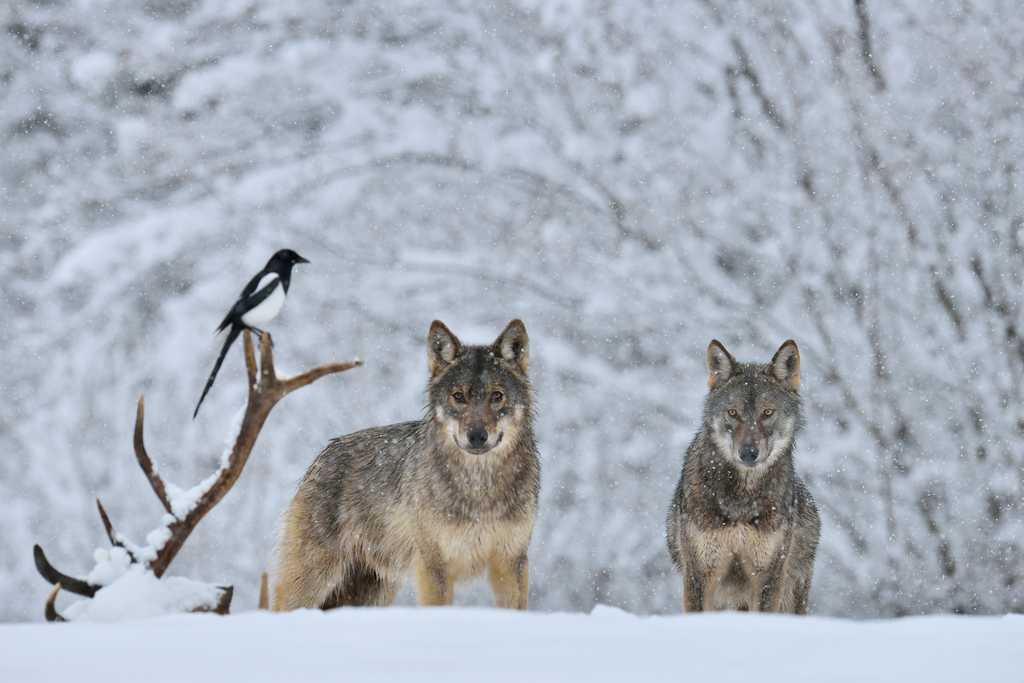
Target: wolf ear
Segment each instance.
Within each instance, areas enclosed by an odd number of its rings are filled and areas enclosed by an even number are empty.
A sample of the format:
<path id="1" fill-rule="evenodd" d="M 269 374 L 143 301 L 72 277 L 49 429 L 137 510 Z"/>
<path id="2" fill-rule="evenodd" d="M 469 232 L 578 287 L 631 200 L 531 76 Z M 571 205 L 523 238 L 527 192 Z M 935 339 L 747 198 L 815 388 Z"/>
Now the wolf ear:
<path id="1" fill-rule="evenodd" d="M 721 342 L 714 338 L 709 344 L 706 355 L 707 368 L 709 373 L 708 380 L 708 387 L 712 388 L 726 381 L 732 376 L 736 364 L 734 359 Z"/>
<path id="2" fill-rule="evenodd" d="M 524 324 L 519 318 L 510 322 L 492 345 L 492 352 L 497 356 L 509 362 L 515 363 L 523 373 L 527 373 L 529 361 L 528 335 Z"/>
<path id="3" fill-rule="evenodd" d="M 799 351 L 796 343 L 791 339 L 784 342 L 773 356 L 770 366 L 772 376 L 778 381 L 794 391 L 798 391 L 800 386 L 800 360 Z"/>
<path id="4" fill-rule="evenodd" d="M 432 377 L 436 376 L 455 360 L 462 350 L 461 344 L 457 337 L 439 320 L 435 320 L 431 325 L 428 335 L 428 366 Z"/>

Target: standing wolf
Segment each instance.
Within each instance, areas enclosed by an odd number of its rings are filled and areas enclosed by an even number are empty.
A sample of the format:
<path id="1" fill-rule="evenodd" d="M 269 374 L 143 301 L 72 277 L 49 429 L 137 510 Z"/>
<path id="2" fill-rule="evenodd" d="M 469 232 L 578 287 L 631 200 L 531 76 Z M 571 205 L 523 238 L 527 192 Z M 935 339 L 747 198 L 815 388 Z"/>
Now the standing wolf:
<path id="1" fill-rule="evenodd" d="M 705 402 L 702 427 L 688 448 L 682 474 L 668 513 L 667 538 L 669 553 L 683 576 L 684 611 L 728 610 L 806 613 L 820 523 L 812 496 L 794 471 L 793 456 L 796 435 L 802 424 L 800 385 L 799 351 L 794 340 L 785 341 L 768 365 L 737 363 L 721 343 L 714 339 L 706 350 L 710 389 Z"/>
<path id="2" fill-rule="evenodd" d="M 415 570 L 417 599 L 420 605 L 446 605 L 452 602 L 454 581 L 475 577 L 487 569 L 497 606 L 526 610 L 528 589 L 528 549 L 538 500 L 540 467 L 532 427 L 532 397 L 528 375 L 528 336 L 523 322 L 514 319 L 491 346 L 464 346 L 442 322 L 434 321 L 428 334 L 428 406 L 421 420 L 365 430 L 333 440 L 312 463 L 284 517 L 274 604 L 275 610 L 353 605 L 389 605 L 409 569 Z"/>

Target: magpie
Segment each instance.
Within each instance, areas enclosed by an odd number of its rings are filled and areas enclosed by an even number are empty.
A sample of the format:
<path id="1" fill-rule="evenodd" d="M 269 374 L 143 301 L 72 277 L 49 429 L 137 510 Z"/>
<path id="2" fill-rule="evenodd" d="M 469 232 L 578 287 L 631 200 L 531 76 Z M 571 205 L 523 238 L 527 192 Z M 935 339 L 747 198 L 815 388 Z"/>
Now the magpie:
<path id="1" fill-rule="evenodd" d="M 228 350 L 243 330 L 249 329 L 262 334 L 258 326 L 266 324 L 275 318 L 282 309 L 290 284 L 291 271 L 294 265 L 310 262 L 291 249 L 281 249 L 274 254 L 263 269 L 252 278 L 242 291 L 238 299 L 217 328 L 216 333 L 229 329 L 226 339 L 194 411 L 193 420 L 197 416 L 200 406 L 213 384 Z"/>

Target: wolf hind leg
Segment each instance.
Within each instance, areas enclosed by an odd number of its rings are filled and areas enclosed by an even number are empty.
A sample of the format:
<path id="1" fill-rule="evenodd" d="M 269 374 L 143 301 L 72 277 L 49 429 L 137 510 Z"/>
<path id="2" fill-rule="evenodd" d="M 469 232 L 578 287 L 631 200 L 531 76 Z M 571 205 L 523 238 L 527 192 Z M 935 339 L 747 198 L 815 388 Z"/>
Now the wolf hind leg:
<path id="1" fill-rule="evenodd" d="M 345 575 L 342 581 L 334 587 L 320 605 L 321 609 L 327 610 L 345 606 L 376 606 L 380 607 L 389 606 L 393 601 L 397 592 L 398 586 L 396 581 L 382 577 L 378 572 L 371 568 L 363 566 L 353 566 Z"/>
<path id="2" fill-rule="evenodd" d="M 317 566 L 315 562 L 302 563 L 285 559 L 279 567 L 279 575 L 275 584 L 272 609 L 276 611 L 287 611 L 303 608 L 318 608 L 330 593 L 336 581 L 337 571 L 336 564 Z"/>
<path id="3" fill-rule="evenodd" d="M 277 612 L 303 608 L 316 608 L 320 606 L 345 570 L 345 563 L 337 551 L 320 540 L 310 527 L 309 501 L 303 496 L 297 495 L 285 513 L 277 553 L 277 562 L 272 609 Z"/>

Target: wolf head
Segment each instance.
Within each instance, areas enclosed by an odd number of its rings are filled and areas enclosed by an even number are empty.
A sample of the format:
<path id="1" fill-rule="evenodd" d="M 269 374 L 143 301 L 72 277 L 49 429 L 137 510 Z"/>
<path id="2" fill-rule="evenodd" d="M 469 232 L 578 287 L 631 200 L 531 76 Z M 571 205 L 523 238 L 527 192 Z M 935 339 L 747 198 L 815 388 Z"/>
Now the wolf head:
<path id="1" fill-rule="evenodd" d="M 769 465 L 790 448 L 802 422 L 801 404 L 799 395 L 800 373 L 799 349 L 793 339 L 784 342 L 768 364 L 738 363 L 718 340 L 712 340 L 707 351 L 707 359 L 709 391 L 704 407 L 704 428 L 710 435 L 715 448 L 723 458 L 741 468 L 762 468 Z"/>
<path id="2" fill-rule="evenodd" d="M 516 443 L 523 430 L 530 426 L 531 392 L 527 374 L 529 357 L 527 331 L 519 319 L 511 321 L 491 346 L 466 346 L 440 321 L 433 321 L 428 334 L 428 364 L 430 372 L 428 395 L 431 418 L 441 426 L 450 445 L 468 454 L 477 455 L 500 452 L 506 447 Z"/>

